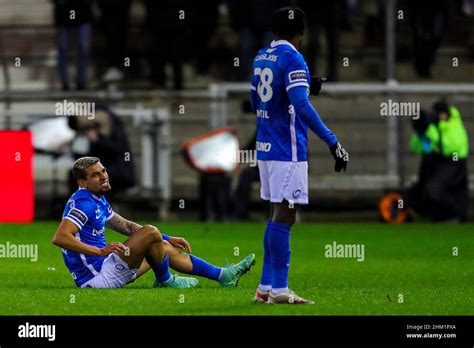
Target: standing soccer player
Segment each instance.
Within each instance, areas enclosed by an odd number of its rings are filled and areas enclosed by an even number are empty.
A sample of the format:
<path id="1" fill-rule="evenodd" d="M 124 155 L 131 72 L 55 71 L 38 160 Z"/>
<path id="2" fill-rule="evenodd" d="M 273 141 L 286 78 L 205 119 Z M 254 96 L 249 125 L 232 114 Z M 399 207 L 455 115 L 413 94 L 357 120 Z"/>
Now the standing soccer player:
<path id="1" fill-rule="evenodd" d="M 309 128 L 327 144 L 336 161 L 335 170 L 338 172 L 346 168 L 349 157 L 348 153 L 342 148 L 334 134 L 324 124 L 310 102 L 308 95 L 321 85 L 317 80 L 310 88 L 311 80 L 308 69 L 303 57 L 298 51 L 301 46 L 307 20 L 303 11 L 299 8 L 287 7 L 277 10 L 272 17 L 272 30 L 276 38 L 270 45 L 260 50 L 254 60 L 253 67 L 253 77 L 251 83 L 251 95 L 252 107 L 257 117 L 257 132 L 256 145 L 261 184 L 261 199 L 271 202 L 271 219 L 268 221 L 264 237 L 264 261 L 261 280 L 254 299 L 255 303 L 282 304 L 313 304 L 313 302 L 300 297 L 288 288 L 288 277 L 290 262 L 290 229 L 295 220 L 298 204 L 308 204 L 307 130 Z"/>

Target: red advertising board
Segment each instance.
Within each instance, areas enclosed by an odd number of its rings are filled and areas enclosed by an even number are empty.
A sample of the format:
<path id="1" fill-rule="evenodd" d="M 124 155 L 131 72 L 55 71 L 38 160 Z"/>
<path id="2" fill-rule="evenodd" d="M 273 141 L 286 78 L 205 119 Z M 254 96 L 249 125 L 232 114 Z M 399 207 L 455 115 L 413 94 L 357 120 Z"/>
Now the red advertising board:
<path id="1" fill-rule="evenodd" d="M 29 222 L 33 221 L 34 215 L 34 189 L 33 166 L 33 149 L 31 132 L 27 131 L 0 131 L 0 222 Z"/>

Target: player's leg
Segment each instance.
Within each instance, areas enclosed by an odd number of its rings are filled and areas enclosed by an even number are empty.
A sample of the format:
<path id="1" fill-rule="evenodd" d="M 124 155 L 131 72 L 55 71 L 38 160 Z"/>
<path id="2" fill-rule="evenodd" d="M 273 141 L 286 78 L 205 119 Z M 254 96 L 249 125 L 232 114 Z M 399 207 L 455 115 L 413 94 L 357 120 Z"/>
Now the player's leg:
<path id="1" fill-rule="evenodd" d="M 249 271 L 251 267 L 255 262 L 255 255 L 251 254 L 237 264 L 222 268 L 214 265 L 194 255 L 185 253 L 174 247 L 169 242 L 165 241 L 164 242 L 165 251 L 169 258 L 169 264 L 171 268 L 179 272 L 203 277 L 217 281 L 224 287 L 233 287 L 237 286 L 239 280 L 242 275 Z M 143 263 L 138 273 L 137 277 L 147 271 L 150 267 Z"/>
<path id="2" fill-rule="evenodd" d="M 313 302 L 300 297 L 288 288 L 288 278 L 291 254 L 290 245 L 290 229 L 295 221 L 297 209 L 298 205 L 284 200 L 282 203 L 275 203 L 274 208 L 274 212 L 270 228 L 269 239 L 269 246 L 271 255 L 272 275 L 272 287 L 268 297 L 267 303 L 272 304 L 312 304 Z"/>
<path id="3" fill-rule="evenodd" d="M 296 218 L 296 205 L 285 200 L 281 203 L 271 203 L 273 213 L 271 218 L 267 223 L 264 238 L 264 259 L 261 279 L 253 301 L 259 303 L 266 303 L 272 290 L 276 294 L 285 292 L 289 292 L 288 285 L 288 279 L 290 255 L 290 228 Z"/>
<path id="4" fill-rule="evenodd" d="M 288 289 L 288 278 L 291 254 L 290 245 L 290 230 L 296 219 L 296 214 L 299 204 L 307 204 L 307 162 L 298 162 L 280 163 L 274 163 L 273 171 L 274 175 L 272 181 L 275 185 L 272 189 L 277 194 L 272 195 L 272 201 L 282 203 L 273 203 L 273 211 L 272 220 L 269 224 L 268 229 L 268 246 L 270 251 L 272 274 L 271 291 L 268 297 L 268 303 L 313 303 L 298 296 Z M 276 185 L 279 182 L 284 183 L 279 189 Z"/>
<path id="5" fill-rule="evenodd" d="M 288 292 L 288 278 L 290 259 L 291 254 L 290 247 L 290 229 L 296 218 L 297 205 L 284 200 L 282 203 L 271 203 L 274 206 L 272 220 L 269 225 L 268 242 L 268 246 L 270 250 L 271 257 L 272 277 L 272 292 L 277 293 Z"/>
<path id="6" fill-rule="evenodd" d="M 270 248 L 268 243 L 269 229 L 272 220 L 274 205 L 270 202 L 270 216 L 267 222 L 263 240 L 264 250 L 264 255 L 262 269 L 261 279 L 253 300 L 256 303 L 266 303 L 271 289 L 272 277 L 272 272 Z M 258 161 L 258 165 L 261 184 L 261 197 L 263 200 L 270 201 L 269 169 L 270 165 L 270 161 Z"/>
<path id="7" fill-rule="evenodd" d="M 176 287 L 189 287 L 196 286 L 198 282 L 193 278 L 188 278 L 172 276 L 169 271 L 169 258 L 166 252 L 163 238 L 157 228 L 151 225 L 147 225 L 138 230 L 129 238 L 123 243 L 128 247 L 128 251 L 120 255 L 130 268 L 138 269 L 142 271 L 141 275 L 144 271 L 143 260 L 145 259 L 155 274 L 155 286 Z"/>

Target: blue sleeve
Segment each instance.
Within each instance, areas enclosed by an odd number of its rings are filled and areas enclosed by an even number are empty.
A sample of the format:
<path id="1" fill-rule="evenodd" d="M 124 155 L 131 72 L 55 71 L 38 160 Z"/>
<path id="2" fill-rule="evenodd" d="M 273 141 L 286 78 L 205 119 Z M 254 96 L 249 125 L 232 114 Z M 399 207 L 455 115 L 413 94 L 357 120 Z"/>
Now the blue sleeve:
<path id="1" fill-rule="evenodd" d="M 171 237 L 162 233 L 163 234 L 161 234 L 163 239 L 167 241 L 169 241 L 169 240 Z"/>
<path id="2" fill-rule="evenodd" d="M 107 200 L 105 200 L 106 204 L 106 211 L 105 213 L 106 221 L 110 220 L 113 216 L 115 214 L 112 208 Z"/>
<path id="3" fill-rule="evenodd" d="M 319 116 L 317 112 L 311 104 L 308 97 L 310 85 L 310 79 L 307 67 L 303 57 L 299 54 L 293 54 L 286 57 L 289 62 L 284 68 L 285 84 L 287 92 L 290 102 L 293 106 L 297 115 L 300 116 L 304 123 L 323 141 L 329 146 L 331 146 L 337 143 L 337 139 L 333 133 L 328 129 Z"/>
<path id="4" fill-rule="evenodd" d="M 307 92 L 307 88 L 302 86 L 297 86 L 299 87 L 292 88 L 288 90 L 288 95 L 291 103 L 295 109 L 295 111 L 301 118 L 306 125 L 323 141 L 329 146 L 331 146 L 337 143 L 337 138 L 332 132 L 323 122 L 317 112 L 311 104 L 308 97 Z"/>
<path id="5" fill-rule="evenodd" d="M 67 206 L 63 215 L 63 218 L 67 219 L 74 223 L 80 230 L 82 229 L 89 219 L 94 218 L 94 208 L 93 203 L 86 199 L 80 199 L 78 200 L 72 200 L 68 202 Z"/>

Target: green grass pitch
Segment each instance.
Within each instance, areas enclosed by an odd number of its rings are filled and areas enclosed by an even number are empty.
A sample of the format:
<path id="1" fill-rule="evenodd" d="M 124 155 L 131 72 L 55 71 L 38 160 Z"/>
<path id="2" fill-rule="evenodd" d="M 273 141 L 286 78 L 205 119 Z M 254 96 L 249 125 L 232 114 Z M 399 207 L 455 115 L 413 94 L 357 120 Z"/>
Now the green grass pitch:
<path id="1" fill-rule="evenodd" d="M 184 237 L 191 243 L 194 253 L 218 265 L 223 265 L 226 261 L 235 262 L 255 251 L 257 263 L 241 280 L 238 288 L 224 289 L 215 282 L 201 278 L 202 287 L 197 289 L 152 289 L 153 276 L 151 272 L 124 288 L 105 290 L 76 288 L 62 261 L 60 249 L 52 245 L 51 240 L 58 222 L 38 222 L 31 224 L 0 224 L 0 243 L 38 244 L 39 256 L 36 263 L 28 259 L 0 258 L 0 315 L 474 315 L 474 228 L 473 224 L 455 225 L 409 224 L 396 226 L 373 223 L 324 223 L 295 225 L 292 230 L 291 249 L 290 287 L 302 296 L 314 300 L 316 304 L 311 306 L 281 306 L 255 305 L 251 303 L 260 276 L 263 254 L 262 240 L 265 224 L 241 223 L 206 224 L 202 223 L 155 223 L 164 233 Z M 359 262 L 354 258 L 325 258 L 325 245 L 333 243 L 363 244 L 365 248 L 365 261 Z M 107 231 L 107 241 L 121 241 L 126 238 L 112 231 Z M 234 256 L 235 248 L 240 252 L 240 256 Z M 452 255 L 456 247 L 458 256 Z"/>

